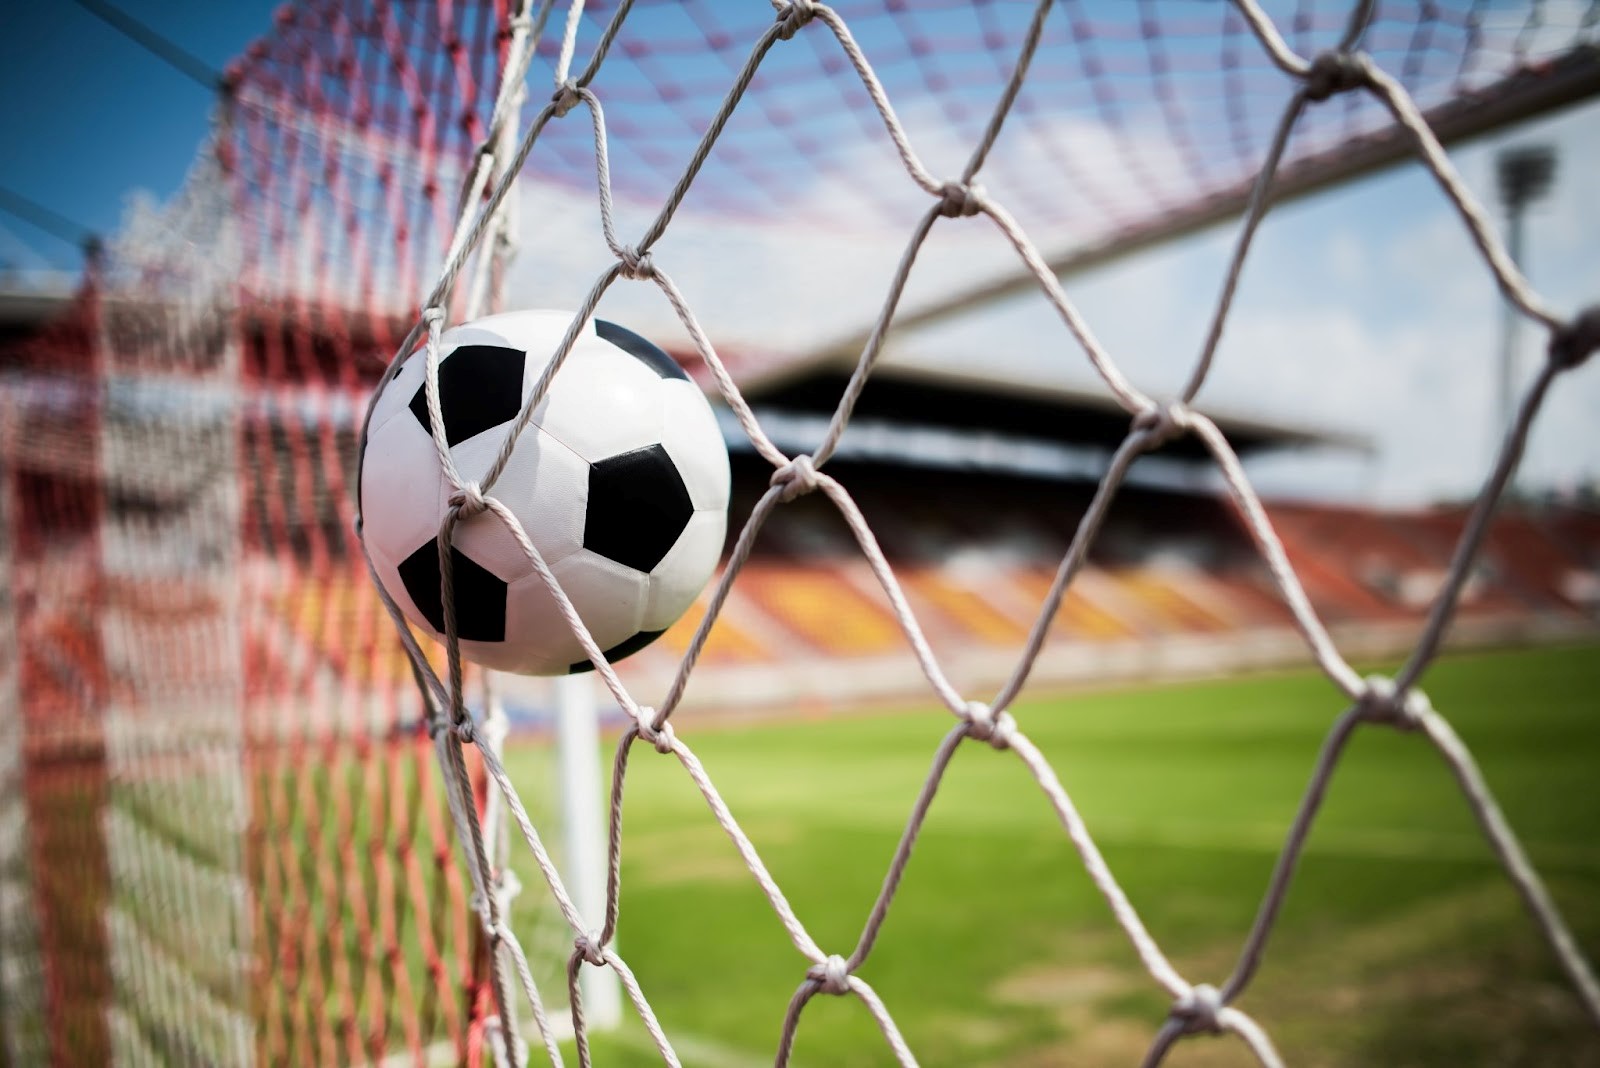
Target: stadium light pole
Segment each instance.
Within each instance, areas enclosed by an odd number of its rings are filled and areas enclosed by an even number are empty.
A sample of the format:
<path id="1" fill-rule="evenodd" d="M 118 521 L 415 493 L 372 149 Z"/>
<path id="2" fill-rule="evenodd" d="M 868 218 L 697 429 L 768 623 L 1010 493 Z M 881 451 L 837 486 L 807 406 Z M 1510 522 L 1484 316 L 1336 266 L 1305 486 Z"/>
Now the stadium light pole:
<path id="1" fill-rule="evenodd" d="M 1524 214 L 1528 205 L 1544 196 L 1552 186 L 1555 170 L 1555 154 L 1550 145 L 1538 144 L 1507 148 L 1496 156 L 1496 167 L 1499 196 L 1506 215 L 1508 252 L 1513 262 L 1521 269 L 1524 255 Z M 1508 432 L 1515 417 L 1516 404 L 1515 400 L 1518 329 L 1520 323 L 1519 312 L 1511 301 L 1503 300 L 1499 394 L 1499 427 L 1502 437 Z"/>

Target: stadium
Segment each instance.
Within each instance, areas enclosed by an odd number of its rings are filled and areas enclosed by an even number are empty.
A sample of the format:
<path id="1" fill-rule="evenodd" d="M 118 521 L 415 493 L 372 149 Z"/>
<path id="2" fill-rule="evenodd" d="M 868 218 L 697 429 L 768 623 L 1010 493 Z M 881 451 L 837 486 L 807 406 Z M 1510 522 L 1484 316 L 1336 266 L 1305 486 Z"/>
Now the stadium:
<path id="1" fill-rule="evenodd" d="M 1506 384 L 1505 431 L 1457 491 L 1397 504 L 1324 488 L 1317 471 L 1382 465 L 1393 440 L 1274 398 L 1268 383 L 1198 397 L 1256 222 L 1395 168 L 1448 169 L 1446 151 L 1591 107 L 1600 78 L 1592 21 L 1555 5 L 1433 4 L 882 4 L 422 4 L 322 0 L 291 6 L 221 74 L 212 131 L 175 198 L 132 213 L 68 289 L 15 284 L 0 295 L 0 696 L 0 1066 L 100 1064 L 970 1064 L 1600 1064 L 1600 855 L 1595 854 L 1600 513 L 1593 491 L 1513 478 L 1544 396 L 1592 375 L 1593 310 L 1550 311 L 1477 206 L 1449 218 L 1490 266 L 1476 300 L 1548 328 L 1549 369 Z M 721 562 L 690 610 L 616 667 L 549 680 L 463 667 L 401 615 L 370 571 L 357 509 L 369 404 L 399 355 L 438 359 L 423 308 L 455 325 L 504 308 L 594 306 L 658 341 L 713 404 L 733 482 Z M 1236 258 L 1214 257 L 1203 304 L 1228 282 L 1194 385 L 1141 393 L 1072 303 L 1126 257 L 1155 254 L 1219 227 L 1245 227 Z M 991 222 L 1002 240 L 920 244 L 931 230 Z M 990 144 L 952 184 L 927 160 Z M 1076 377 L 1038 373 L 1033 351 L 1082 365 Z M 1110 300 L 1089 310 L 1135 322 L 1157 312 Z M 1282 57 L 1365 56 L 1335 71 Z M 1133 121 L 1159 115 L 1160 143 Z"/>

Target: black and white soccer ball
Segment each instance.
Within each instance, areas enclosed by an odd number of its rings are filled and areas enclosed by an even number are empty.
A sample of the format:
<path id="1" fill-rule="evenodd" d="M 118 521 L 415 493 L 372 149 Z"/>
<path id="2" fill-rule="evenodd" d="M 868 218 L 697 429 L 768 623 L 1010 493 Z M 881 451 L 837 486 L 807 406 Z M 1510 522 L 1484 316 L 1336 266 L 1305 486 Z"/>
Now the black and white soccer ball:
<path id="1" fill-rule="evenodd" d="M 514 513 L 609 661 L 646 647 L 686 611 L 714 572 L 723 545 L 730 484 L 729 460 L 720 430 L 706 398 L 674 360 L 650 342 L 612 323 L 589 320 L 524 430 L 501 477 L 485 492 Z M 452 494 L 433 443 L 425 390 L 426 357 L 419 349 L 387 384 L 373 408 L 361 469 L 362 538 L 380 581 L 410 622 L 442 642 L 445 628 L 436 538 Z M 592 667 L 544 582 L 499 516 L 487 511 L 458 522 L 451 548 L 457 631 L 463 656 L 490 667 L 528 674 L 563 674 Z M 453 327 L 441 335 L 439 385 L 445 435 L 461 479 L 481 481 L 574 317 L 566 312 L 536 310 L 500 314 Z"/>

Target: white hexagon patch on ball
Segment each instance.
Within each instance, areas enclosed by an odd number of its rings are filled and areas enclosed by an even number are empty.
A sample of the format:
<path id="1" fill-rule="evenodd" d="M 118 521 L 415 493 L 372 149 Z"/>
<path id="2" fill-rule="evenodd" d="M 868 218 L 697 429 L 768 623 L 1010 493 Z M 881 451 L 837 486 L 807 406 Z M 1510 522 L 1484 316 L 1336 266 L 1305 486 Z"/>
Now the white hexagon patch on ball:
<path id="1" fill-rule="evenodd" d="M 726 447 L 709 403 L 674 359 L 642 337 L 603 320 L 589 320 L 520 437 L 503 473 L 487 491 L 515 515 L 608 659 L 614 661 L 647 646 L 687 610 L 715 570 L 725 535 L 730 478 Z M 412 623 L 442 643 L 445 628 L 436 537 L 452 492 L 436 454 L 425 394 L 426 355 L 420 350 L 409 358 L 376 399 L 361 464 L 362 538 L 382 585 Z M 492 668 L 529 674 L 562 674 L 592 667 L 558 610 L 554 597 L 500 517 L 487 511 L 457 523 L 452 548 L 455 615 L 463 656 Z M 439 385 L 445 437 L 460 477 L 480 483 L 574 317 L 561 311 L 521 311 L 492 316 L 452 328 L 441 335 Z"/>

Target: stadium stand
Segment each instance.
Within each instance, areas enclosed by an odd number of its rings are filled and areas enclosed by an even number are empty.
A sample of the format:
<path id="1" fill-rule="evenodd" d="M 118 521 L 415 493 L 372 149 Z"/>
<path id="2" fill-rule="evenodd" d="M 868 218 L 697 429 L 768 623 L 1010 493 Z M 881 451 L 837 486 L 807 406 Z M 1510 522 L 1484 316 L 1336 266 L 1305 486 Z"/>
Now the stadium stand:
<path id="1" fill-rule="evenodd" d="M 1329 622 L 1340 623 L 1359 620 L 1390 621 L 1407 618 L 1411 612 L 1400 598 L 1399 572 L 1382 539 L 1374 539 L 1372 529 L 1350 510 L 1296 504 L 1272 507 L 1271 514 L 1291 565 L 1295 568 L 1313 605 Z"/>
<path id="2" fill-rule="evenodd" d="M 830 560 L 821 566 L 799 566 L 767 561 L 751 567 L 748 595 L 774 618 L 784 621 L 790 633 L 801 640 L 795 644 L 837 658 L 892 652 L 899 645 L 899 631 L 891 615 L 877 603 L 862 594 L 841 563 Z"/>
<path id="3" fill-rule="evenodd" d="M 1110 448 L 1126 429 L 1126 416 L 1104 395 L 890 363 L 877 372 L 829 469 L 857 499 L 935 649 L 977 685 L 1002 678 L 1048 592 Z M 284 699 L 345 687 L 389 691 L 410 672 L 360 562 L 338 504 L 352 493 L 356 414 L 382 361 L 339 362 L 349 343 L 381 353 L 399 334 L 369 320 L 360 339 L 331 309 L 291 320 L 269 308 L 253 311 L 242 354 L 244 420 L 234 450 L 243 484 L 241 594 L 246 687 L 274 686 Z M 1047 685 L 1130 671 L 1190 670 L 1195 657 L 1169 665 L 1162 650 L 1202 643 L 1220 669 L 1234 647 L 1246 663 L 1299 653 L 1299 645 L 1264 640 L 1292 626 L 1239 519 L 1200 477 L 1196 443 L 1180 438 L 1131 478 L 1050 629 L 1037 677 Z M 703 652 L 691 704 L 739 703 L 783 687 L 750 688 L 749 679 L 780 666 L 828 681 L 823 703 L 916 690 L 919 678 L 884 594 L 829 501 L 814 494 L 782 506 L 768 523 Z M 130 515 L 117 529 L 138 532 L 140 504 L 190 492 L 209 478 L 203 428 L 193 429 L 190 456 L 126 500 L 103 502 L 94 490 L 100 456 L 73 446 L 107 415 L 59 374 L 60 389 L 29 389 L 31 409 L 6 412 L 14 552 L 51 570 L 31 587 L 58 591 L 51 605 L 23 603 L 23 679 L 30 708 L 87 706 L 84 688 L 109 687 L 116 658 L 83 608 L 112 594 L 92 568 L 46 558 L 67 527 L 92 533 L 107 505 Z M 1458 506 L 1402 511 L 1287 501 L 1268 503 L 1273 521 L 1311 601 L 1330 625 L 1380 636 L 1361 648 L 1381 649 L 1414 634 L 1467 516 Z M 1460 609 L 1464 620 L 1493 623 L 1498 641 L 1527 629 L 1594 627 L 1600 607 L 1600 515 L 1579 503 L 1549 503 L 1499 518 Z M 777 442 L 791 453 L 810 449 L 849 371 L 836 358 L 776 367 L 749 353 L 734 358 L 752 406 L 793 438 Z M 71 305 L 83 298 L 0 302 L 0 363 L 7 374 L 46 378 L 87 358 Z M 1244 456 L 1307 444 L 1359 446 L 1353 438 L 1222 414 L 1218 423 Z M 665 685 L 699 623 L 699 607 L 622 667 L 645 685 Z M 737 530 L 771 477 L 729 422 L 735 488 L 729 530 Z M 204 629 L 165 628 L 170 647 L 138 650 L 152 664 L 193 655 Z M 124 587 L 120 610 L 157 615 L 177 609 Z M 298 582 L 284 558 L 312 560 L 311 574 L 348 573 L 338 582 Z M 66 714 L 47 733 L 59 746 L 72 734 Z M 313 427 L 316 448 L 291 423 Z M 80 650 L 71 664 L 60 663 L 62 649 Z"/>
<path id="4" fill-rule="evenodd" d="M 701 654 L 701 661 L 708 665 L 739 664 L 764 661 L 772 657 L 772 651 L 738 618 L 749 611 L 742 600 L 726 607 L 715 623 Z M 659 645 L 676 660 L 688 648 L 706 607 L 707 600 L 703 595 L 686 615 L 674 624 L 659 640 Z"/>
<path id="5" fill-rule="evenodd" d="M 1560 613 L 1569 607 L 1559 592 L 1557 576 L 1567 562 L 1565 553 L 1543 530 L 1534 512 L 1502 516 L 1491 530 L 1474 576 L 1481 584 L 1480 595 L 1470 607 L 1477 610 L 1513 614 L 1521 612 Z M 1467 519 L 1461 509 L 1438 509 L 1416 517 L 1411 525 L 1417 538 L 1428 545 L 1451 545 Z"/>
<path id="6" fill-rule="evenodd" d="M 935 567 L 913 566 L 904 569 L 898 576 L 918 611 L 918 618 L 935 620 L 940 626 L 965 638 L 987 644 L 1014 647 L 1027 633 L 1026 624 L 998 609 L 979 585 L 969 584 L 961 574 Z"/>
<path id="7" fill-rule="evenodd" d="M 1091 565 L 1084 572 L 1085 582 L 1074 586 L 1064 600 L 1054 628 L 1064 639 L 1093 641 L 1120 640 L 1134 637 L 1136 633 L 1131 625 L 1101 605 L 1094 597 L 1093 589 L 1098 569 Z M 1017 570 L 1011 579 L 1024 591 L 1029 603 L 1037 608 L 1047 595 L 1054 578 L 1053 573 L 1042 568 Z"/>

